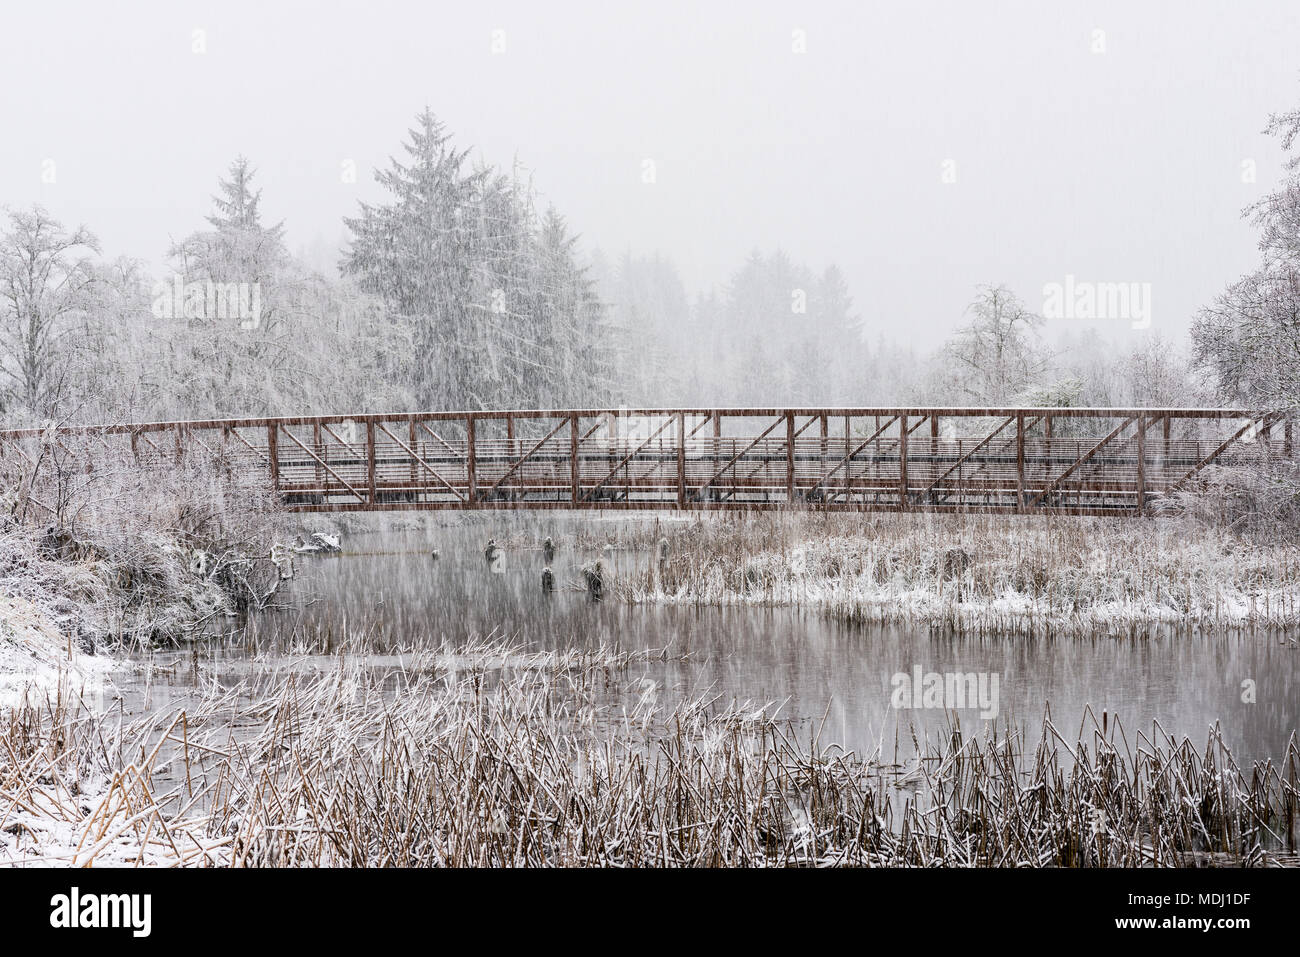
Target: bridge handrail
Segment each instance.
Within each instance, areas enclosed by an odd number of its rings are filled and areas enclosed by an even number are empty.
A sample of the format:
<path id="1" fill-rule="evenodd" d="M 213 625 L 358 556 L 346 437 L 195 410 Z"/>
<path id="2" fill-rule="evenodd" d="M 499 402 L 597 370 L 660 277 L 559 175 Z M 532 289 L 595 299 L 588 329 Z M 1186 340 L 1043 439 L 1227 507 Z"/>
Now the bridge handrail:
<path id="1" fill-rule="evenodd" d="M 786 406 L 782 407 L 696 407 L 476 410 L 333 414 L 306 416 L 281 416 L 57 426 L 58 434 L 120 434 L 181 430 L 325 425 L 351 421 L 361 424 L 371 422 L 410 422 L 521 419 L 545 419 L 644 416 L 717 416 L 731 418 L 755 418 L 791 415 L 815 417 L 919 416 L 982 417 L 1049 416 L 1053 418 L 1101 418 L 1258 419 L 1270 411 L 1229 408 L 1152 407 L 908 406 L 848 407 L 836 406 Z M 44 428 L 0 429 L 0 439 L 10 440 L 39 437 L 48 431 Z"/>

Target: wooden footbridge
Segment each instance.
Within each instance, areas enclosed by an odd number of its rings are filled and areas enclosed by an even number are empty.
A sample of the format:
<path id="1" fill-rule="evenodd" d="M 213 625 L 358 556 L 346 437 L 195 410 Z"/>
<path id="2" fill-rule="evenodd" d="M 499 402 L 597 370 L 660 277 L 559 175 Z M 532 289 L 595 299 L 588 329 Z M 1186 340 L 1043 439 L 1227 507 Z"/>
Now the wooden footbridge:
<path id="1" fill-rule="evenodd" d="M 262 476 L 288 509 L 304 512 L 440 509 L 767 509 L 794 507 L 835 510 L 1039 512 L 1077 514 L 1140 514 L 1174 493 L 1193 488 L 1211 466 L 1292 454 L 1292 423 L 1276 414 L 1225 409 L 1001 408 L 781 408 L 495 411 L 215 420 L 0 432 L 0 461 L 34 462 L 43 442 L 84 457 L 86 471 L 112 457 L 133 467 L 165 470 L 199 458 L 212 461 L 223 473 Z"/>

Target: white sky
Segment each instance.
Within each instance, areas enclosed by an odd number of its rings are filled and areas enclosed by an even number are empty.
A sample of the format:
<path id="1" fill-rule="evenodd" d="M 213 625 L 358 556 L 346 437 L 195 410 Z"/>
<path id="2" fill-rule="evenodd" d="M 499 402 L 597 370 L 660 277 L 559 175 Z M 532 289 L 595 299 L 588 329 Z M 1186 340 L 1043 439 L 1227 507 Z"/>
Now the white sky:
<path id="1" fill-rule="evenodd" d="M 1191 313 L 1254 262 L 1254 235 L 1239 210 L 1278 182 L 1278 146 L 1260 133 L 1269 113 L 1300 106 L 1300 8 L 1295 1 L 1211 3 L 772 3 L 243 3 L 11 3 L 0 14 L 0 204 L 42 203 L 65 222 L 90 225 L 110 255 L 129 254 L 157 263 L 170 240 L 201 226 L 218 176 L 241 151 L 258 165 L 265 217 L 286 220 L 291 248 L 336 241 L 359 199 L 380 197 L 369 172 L 395 152 L 416 112 L 427 103 L 464 144 L 501 166 L 517 157 L 585 239 L 614 256 L 625 250 L 670 254 L 691 290 L 724 282 L 751 248 L 780 246 L 815 268 L 839 263 L 871 332 L 928 347 L 958 322 L 976 283 L 1004 281 L 1038 309 L 1044 283 L 1076 278 L 1152 283 L 1153 331 L 1181 335 Z M 340 181 L 345 159 L 357 162 L 358 183 Z M 807 53 L 791 52 L 794 29 L 806 30 Z M 191 52 L 194 29 L 206 30 L 206 54 Z M 1241 181 L 1246 159 L 1257 162 L 1257 183 Z M 1091 53 L 1094 29 L 1105 30 L 1105 53 Z M 656 183 L 642 183 L 643 160 L 656 163 Z M 55 161 L 56 183 L 41 182 L 44 161 Z M 490 51 L 496 29 L 505 30 L 506 52 Z M 946 159 L 955 162 L 956 183 L 940 181 Z"/>

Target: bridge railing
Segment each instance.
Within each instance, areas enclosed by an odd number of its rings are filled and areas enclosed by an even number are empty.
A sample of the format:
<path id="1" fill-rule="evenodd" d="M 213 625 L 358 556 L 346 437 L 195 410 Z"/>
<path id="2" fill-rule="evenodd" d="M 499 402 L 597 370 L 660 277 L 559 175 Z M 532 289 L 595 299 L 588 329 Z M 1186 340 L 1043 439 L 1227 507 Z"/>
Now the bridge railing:
<path id="1" fill-rule="evenodd" d="M 235 419 L 0 431 L 0 462 L 32 461 L 42 443 L 68 446 L 78 439 L 88 465 L 113 454 L 139 468 L 167 468 L 189 457 L 206 456 L 226 469 L 263 475 L 290 509 L 304 511 L 499 508 L 766 508 L 794 506 L 833 509 L 1053 512 L 1100 514 L 1145 512 L 1155 500 L 1193 486 L 1209 467 L 1266 456 L 1292 456 L 1292 422 L 1279 414 L 1231 409 L 1167 409 L 894 407 L 864 408 L 601 409 L 402 413 Z"/>

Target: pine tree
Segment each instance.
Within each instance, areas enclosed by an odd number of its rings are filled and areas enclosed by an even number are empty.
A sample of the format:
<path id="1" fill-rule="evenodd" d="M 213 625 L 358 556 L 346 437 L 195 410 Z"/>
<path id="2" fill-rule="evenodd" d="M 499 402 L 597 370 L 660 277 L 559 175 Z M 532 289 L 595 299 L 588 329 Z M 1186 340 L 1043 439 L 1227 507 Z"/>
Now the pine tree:
<path id="1" fill-rule="evenodd" d="M 234 229 L 261 229 L 259 208 L 261 189 L 254 191 L 251 184 L 255 171 L 251 167 L 248 159 L 241 155 L 229 167 L 230 180 L 219 180 L 219 186 L 224 196 L 212 196 L 216 211 L 205 218 L 218 231 Z M 274 230 L 281 230 L 279 225 Z"/>
<path id="2" fill-rule="evenodd" d="M 599 298 L 594 281 L 578 261 L 576 251 L 578 237 L 570 233 L 564 217 L 551 205 L 543 218 L 537 246 L 541 285 L 540 308 L 541 327 L 549 345 L 545 351 L 546 363 L 552 371 L 548 384 L 537 397 L 541 407 L 556 405 L 602 404 L 614 391 L 606 373 L 612 363 L 612 329 L 609 324 L 605 307 Z"/>
<path id="3" fill-rule="evenodd" d="M 175 378 L 186 385 L 177 395 L 198 414 L 215 415 L 266 414 L 303 398 L 303 370 L 294 357 L 300 344 L 284 321 L 297 295 L 296 280 L 290 273 L 292 263 L 285 244 L 283 224 L 263 226 L 259 209 L 261 193 L 251 186 L 255 172 L 245 157 L 238 157 L 229 168 L 229 178 L 218 180 L 220 195 L 212 197 L 214 209 L 205 219 L 213 228 L 193 233 L 168 251 L 178 277 L 187 289 L 204 282 L 225 290 L 223 303 L 206 300 L 200 309 L 170 316 L 159 333 L 171 343 L 170 360 Z"/>
<path id="4" fill-rule="evenodd" d="M 445 408 L 461 404 L 482 405 L 493 390 L 485 387 L 487 349 L 483 313 L 470 308 L 481 226 L 477 204 L 487 171 L 465 171 L 468 150 L 456 151 L 442 123 L 426 107 L 403 145 L 408 163 L 392 158 L 388 169 L 375 172 L 377 182 L 392 196 L 386 205 L 361 204 L 361 215 L 344 220 L 354 237 L 342 266 L 343 274 L 355 277 L 361 289 L 380 297 L 394 314 L 413 326 L 414 353 L 410 358 L 408 373 L 417 402 L 424 408 Z"/>
<path id="5" fill-rule="evenodd" d="M 537 216 L 532 189 L 516 169 L 509 177 L 484 166 L 467 170 L 468 151 L 456 150 L 442 124 L 426 108 L 404 147 L 408 160 L 375 174 L 392 199 L 385 205 L 362 205 L 360 216 L 345 221 L 355 237 L 341 268 L 365 291 L 380 297 L 394 316 L 412 326 L 414 350 L 407 368 L 416 400 L 425 408 L 543 407 L 570 403 L 608 390 L 602 383 L 608 364 L 604 312 L 590 280 L 576 262 L 576 240 L 557 211 Z"/>

